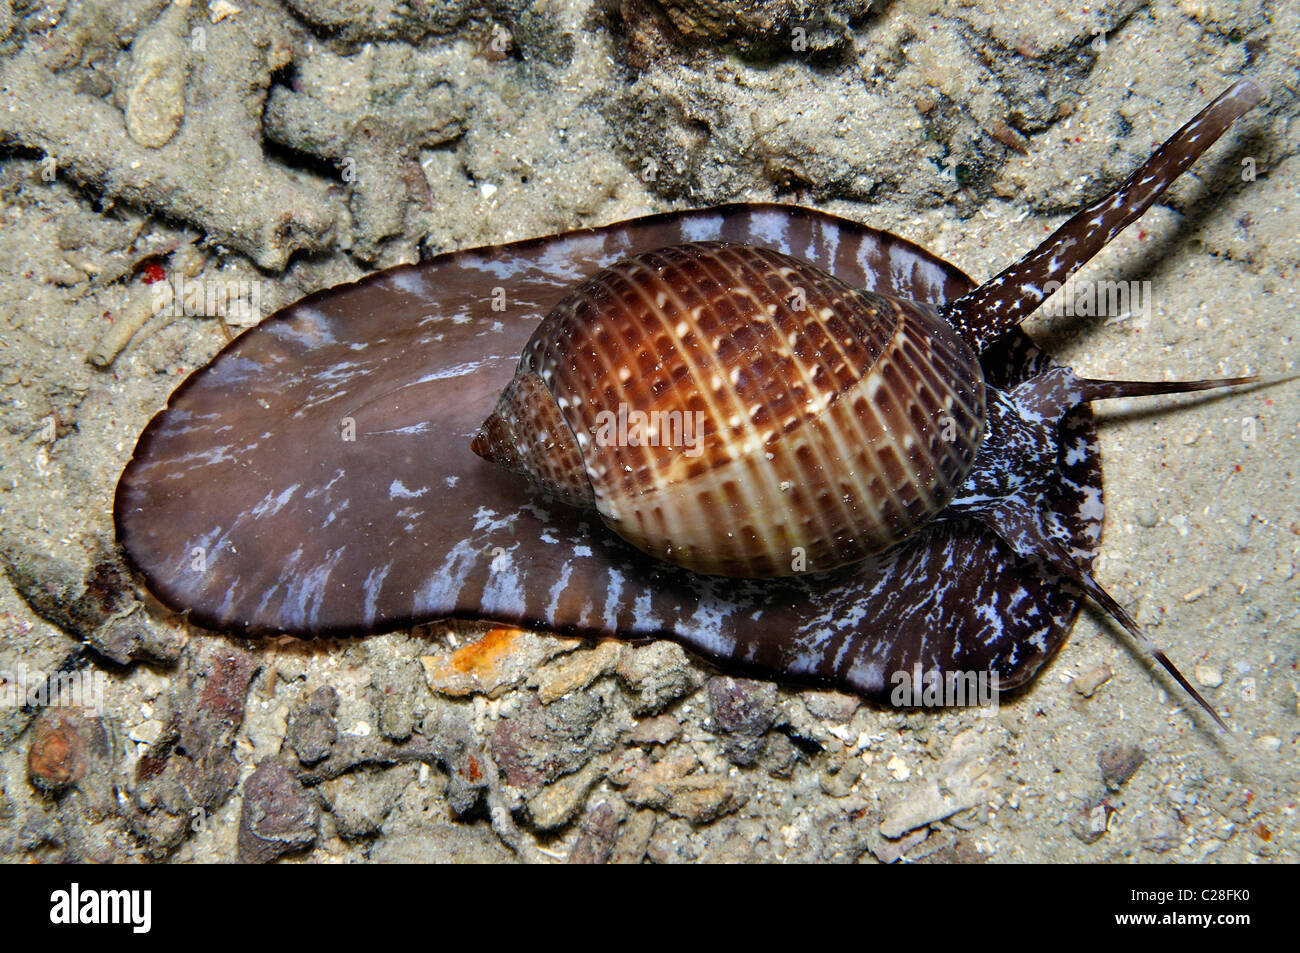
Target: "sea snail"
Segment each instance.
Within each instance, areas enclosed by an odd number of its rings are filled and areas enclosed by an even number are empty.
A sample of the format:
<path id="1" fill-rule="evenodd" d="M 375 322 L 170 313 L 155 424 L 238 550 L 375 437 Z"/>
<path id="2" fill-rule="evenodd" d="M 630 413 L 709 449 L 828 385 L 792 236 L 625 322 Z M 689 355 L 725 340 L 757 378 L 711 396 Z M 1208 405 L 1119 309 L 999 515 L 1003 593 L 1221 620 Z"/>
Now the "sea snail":
<path id="1" fill-rule="evenodd" d="M 975 350 L 929 305 L 861 291 L 790 255 L 752 246 L 703 241 L 670 247 L 623 259 L 580 285 L 545 318 L 525 348 L 519 370 L 473 444 L 474 452 L 519 472 L 562 499 L 594 507 L 618 535 L 652 556 L 697 572 L 761 578 L 836 568 L 891 547 L 945 509 L 970 471 L 985 432 L 985 386 Z"/>
<path id="2" fill-rule="evenodd" d="M 1101 464 L 1088 403 L 1096 399 L 1208 389 L 1251 380 L 1149 383 L 1084 380 L 1037 350 L 1017 327 L 1064 280 L 1122 230 L 1264 93 L 1245 78 L 1216 98 L 1119 187 L 1070 219 L 1029 255 L 979 287 L 956 267 L 899 237 L 811 209 L 760 203 L 669 213 L 505 245 L 448 253 L 315 294 L 284 309 L 235 341 L 183 383 L 145 430 L 118 485 L 113 515 L 124 554 L 159 601 L 204 626 L 243 633 L 360 634 L 457 616 L 597 637 L 672 638 L 724 667 L 837 686 L 888 703 L 897 672 L 991 672 L 1004 690 L 1025 684 L 1062 645 L 1086 593 L 1145 643 L 1139 628 L 1089 574 L 1102 532 Z"/>

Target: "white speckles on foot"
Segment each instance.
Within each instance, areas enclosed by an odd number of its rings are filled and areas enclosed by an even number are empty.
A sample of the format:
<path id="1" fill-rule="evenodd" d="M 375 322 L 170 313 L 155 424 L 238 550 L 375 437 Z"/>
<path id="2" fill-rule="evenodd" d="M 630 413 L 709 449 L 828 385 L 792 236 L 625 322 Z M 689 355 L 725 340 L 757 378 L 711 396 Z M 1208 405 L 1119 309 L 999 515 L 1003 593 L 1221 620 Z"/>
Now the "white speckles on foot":
<path id="1" fill-rule="evenodd" d="M 400 480 L 393 480 L 389 487 L 389 499 L 417 499 L 425 495 L 428 491 L 428 487 L 422 487 L 415 490 L 411 490 L 404 486 Z"/>

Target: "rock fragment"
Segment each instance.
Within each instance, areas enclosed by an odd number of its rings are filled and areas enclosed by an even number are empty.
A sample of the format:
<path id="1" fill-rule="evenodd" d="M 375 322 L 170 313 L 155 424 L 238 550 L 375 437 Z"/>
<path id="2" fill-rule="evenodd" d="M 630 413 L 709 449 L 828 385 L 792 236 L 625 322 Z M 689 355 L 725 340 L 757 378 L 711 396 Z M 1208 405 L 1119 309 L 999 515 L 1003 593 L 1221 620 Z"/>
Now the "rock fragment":
<path id="1" fill-rule="evenodd" d="M 577 813 L 592 786 L 603 776 L 603 765 L 593 760 L 576 772 L 561 778 L 543 789 L 529 799 L 528 806 L 534 825 L 541 830 L 552 830 L 566 823 Z"/>
<path id="2" fill-rule="evenodd" d="M 46 708 L 41 710 L 30 729 L 31 735 L 27 756 L 28 776 L 34 786 L 47 793 L 58 792 L 84 781 L 90 768 L 107 753 L 107 740 L 104 727 L 98 719 L 72 708 Z"/>
<path id="3" fill-rule="evenodd" d="M 620 827 L 616 843 L 609 859 L 611 864 L 640 864 L 645 856 L 658 821 L 654 811 L 648 810 L 639 810 L 633 812 Z"/>
<path id="4" fill-rule="evenodd" d="M 675 40 L 686 45 L 730 43 L 747 56 L 806 56 L 852 47 L 850 24 L 864 18 L 872 6 L 871 0 L 836 0 L 823 4 L 810 4 L 796 0 L 642 0 L 636 3 L 624 4 L 622 10 L 631 30 L 637 29 L 639 20 L 657 13 L 671 23 Z"/>
<path id="5" fill-rule="evenodd" d="M 1137 822 L 1137 837 L 1143 849 L 1159 854 L 1163 854 L 1177 846 L 1179 842 L 1179 827 L 1177 821 L 1165 812 L 1157 811 L 1144 814 Z"/>
<path id="6" fill-rule="evenodd" d="M 238 765 L 232 752 L 234 737 L 243 721 L 247 692 L 257 667 L 250 654 L 213 638 L 201 646 L 191 668 L 190 681 L 177 704 L 177 712 L 160 742 L 136 764 L 136 783 L 127 812 L 131 827 L 155 855 L 164 855 L 180 844 L 192 829 L 192 824 L 210 815 L 233 792 L 238 780 Z"/>
<path id="7" fill-rule="evenodd" d="M 278 759 L 268 759 L 261 763 L 245 783 L 238 838 L 238 857 L 242 863 L 267 863 L 286 853 L 304 848 L 313 843 L 317 835 L 320 817 L 317 803 Z"/>
<path id="8" fill-rule="evenodd" d="M 967 729 L 955 738 L 949 751 L 941 763 L 934 778 L 921 784 L 904 799 L 891 807 L 880 825 L 881 834 L 889 838 L 897 838 L 909 831 L 964 810 L 986 803 L 1000 785 L 1000 772 L 990 762 L 991 753 L 975 729 Z"/>
<path id="9" fill-rule="evenodd" d="M 327 757 L 338 738 L 338 729 L 335 717 L 339 706 L 339 698 L 337 692 L 332 686 L 324 685 L 317 689 L 306 703 L 293 709 L 289 715 L 286 732 L 286 740 L 304 766 L 314 764 Z"/>
<path id="10" fill-rule="evenodd" d="M 665 714 L 642 720 L 634 728 L 631 737 L 632 743 L 642 745 L 665 745 L 675 740 L 682 735 L 682 727 L 678 719 L 671 715 Z"/>
<path id="11" fill-rule="evenodd" d="M 391 812 L 402 789 L 412 778 L 415 767 L 395 768 L 368 766 L 323 783 L 316 788 L 335 823 L 337 832 L 342 838 L 357 839 L 371 837 L 379 833 L 384 822 Z"/>
<path id="12" fill-rule="evenodd" d="M 608 802 L 601 802 L 587 814 L 580 826 L 579 835 L 567 858 L 569 864 L 603 864 L 609 862 L 613 854 L 620 821 L 618 814 Z"/>
<path id="13" fill-rule="evenodd" d="M 589 649 L 581 650 L 555 660 L 538 670 L 528 683 L 537 687 L 540 699 L 545 705 L 571 692 L 585 688 L 597 678 L 613 670 L 621 657 L 624 646 L 615 640 L 606 640 Z"/>
<path id="14" fill-rule="evenodd" d="M 862 762 L 854 757 L 830 764 L 819 776 L 819 783 L 822 790 L 829 796 L 837 798 L 845 797 L 850 793 L 862 774 Z"/>
<path id="15" fill-rule="evenodd" d="M 551 705 L 543 706 L 535 698 L 518 714 L 498 721 L 492 735 L 492 754 L 509 784 L 527 791 L 534 791 L 583 766 L 594 756 L 609 750 L 616 742 L 620 727 L 617 719 L 608 717 L 604 701 L 592 690 L 563 697 Z"/>
<path id="16" fill-rule="evenodd" d="M 850 694 L 833 691 L 806 691 L 801 695 L 809 713 L 815 717 L 836 724 L 847 724 L 861 705 L 860 699 Z"/>
<path id="17" fill-rule="evenodd" d="M 647 646 L 633 648 L 622 655 L 617 667 L 619 677 L 634 696 L 630 701 L 633 712 L 640 715 L 657 713 L 673 701 L 694 691 L 704 681 L 703 676 L 695 670 L 681 647 L 668 641 L 657 641 Z"/>
<path id="18" fill-rule="evenodd" d="M 742 766 L 754 764 L 762 755 L 766 745 L 765 734 L 775 722 L 777 689 L 775 683 L 725 677 L 713 677 L 707 682 L 712 724 L 722 737 L 724 750 L 731 761 Z"/>
<path id="19" fill-rule="evenodd" d="M 726 775 L 692 771 L 698 763 L 692 754 L 657 762 L 642 770 L 619 780 L 629 782 L 624 797 L 635 806 L 656 808 L 695 824 L 707 823 L 738 809 L 748 800 L 748 791 Z"/>
<path id="20" fill-rule="evenodd" d="M 1203 687 L 1212 688 L 1218 688 L 1223 684 L 1224 678 L 1220 669 L 1206 662 L 1196 664 L 1194 671 L 1195 680 Z"/>
<path id="21" fill-rule="evenodd" d="M 1075 837 L 1083 843 L 1090 845 L 1101 839 L 1108 831 L 1111 817 L 1114 813 L 1114 809 L 1103 801 L 1094 801 L 1090 800 L 1070 815 L 1069 821 L 1071 830 Z"/>
<path id="22" fill-rule="evenodd" d="M 1145 759 L 1145 753 L 1140 746 L 1121 743 L 1114 743 L 1103 748 L 1097 758 L 1103 781 L 1110 790 L 1116 791 L 1135 774 Z"/>
<path id="23" fill-rule="evenodd" d="M 125 128 L 133 140 L 143 146 L 156 149 L 167 143 L 181 126 L 185 114 L 186 46 L 187 25 L 190 0 L 173 0 L 154 23 L 137 34 L 132 44 L 132 60 L 127 76 Z"/>
<path id="24" fill-rule="evenodd" d="M 1077 694 L 1084 698 L 1091 698 L 1099 688 L 1113 677 L 1113 670 L 1105 662 L 1095 666 L 1073 679 L 1071 686 Z"/>
<path id="25" fill-rule="evenodd" d="M 422 691 L 418 683 L 418 668 L 404 664 L 376 673 L 372 678 L 372 687 L 377 695 L 378 725 L 380 733 L 391 740 L 400 742 L 410 737 L 415 727 Z"/>
<path id="26" fill-rule="evenodd" d="M 500 627 L 488 630 L 466 644 L 440 649 L 421 658 L 429 687 L 434 692 L 453 697 L 462 697 L 475 694 L 497 697 L 508 689 L 525 681 L 544 663 L 557 655 L 574 650 L 582 644 L 580 640 L 560 638 L 508 627 Z"/>

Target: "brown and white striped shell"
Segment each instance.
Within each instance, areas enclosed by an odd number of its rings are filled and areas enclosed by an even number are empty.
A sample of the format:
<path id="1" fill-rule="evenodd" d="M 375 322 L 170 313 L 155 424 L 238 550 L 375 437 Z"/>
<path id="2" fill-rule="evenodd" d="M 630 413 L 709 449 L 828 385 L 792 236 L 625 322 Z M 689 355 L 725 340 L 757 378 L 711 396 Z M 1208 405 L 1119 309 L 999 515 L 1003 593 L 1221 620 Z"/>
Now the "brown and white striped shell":
<path id="1" fill-rule="evenodd" d="M 651 556 L 703 573 L 762 578 L 831 569 L 886 550 L 944 509 L 972 467 L 986 430 L 985 387 L 977 353 L 931 306 L 861 291 L 798 259 L 767 248 L 721 242 L 695 242 L 635 255 L 600 271 L 559 302 L 531 336 L 514 377 L 472 445 L 476 453 L 525 476 L 567 502 L 594 507 L 615 533 Z"/>

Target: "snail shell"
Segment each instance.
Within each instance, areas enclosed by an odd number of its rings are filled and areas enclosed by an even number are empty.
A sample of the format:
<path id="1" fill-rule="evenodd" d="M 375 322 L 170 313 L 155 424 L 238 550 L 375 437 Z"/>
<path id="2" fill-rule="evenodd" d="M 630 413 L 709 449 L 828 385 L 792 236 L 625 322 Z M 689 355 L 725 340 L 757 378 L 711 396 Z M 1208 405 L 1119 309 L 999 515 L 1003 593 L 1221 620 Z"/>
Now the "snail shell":
<path id="1" fill-rule="evenodd" d="M 976 352 L 930 306 L 855 289 L 815 267 L 774 250 L 722 242 L 696 242 L 627 257 L 579 285 L 550 312 L 528 341 L 515 376 L 473 442 L 474 452 L 526 477 L 567 503 L 594 507 L 611 530 L 649 555 L 702 573 L 762 577 L 831 569 L 888 549 L 944 509 L 971 469 L 986 430 L 985 385 Z"/>

